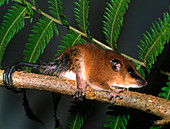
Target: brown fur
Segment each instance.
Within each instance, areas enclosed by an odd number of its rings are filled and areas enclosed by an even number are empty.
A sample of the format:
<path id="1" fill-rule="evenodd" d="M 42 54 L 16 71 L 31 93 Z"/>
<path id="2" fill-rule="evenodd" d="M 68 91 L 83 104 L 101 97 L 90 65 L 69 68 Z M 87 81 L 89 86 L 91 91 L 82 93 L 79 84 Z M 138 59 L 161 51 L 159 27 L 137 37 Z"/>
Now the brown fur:
<path id="1" fill-rule="evenodd" d="M 129 88 L 131 85 L 135 85 L 136 87 L 141 86 L 146 84 L 146 82 L 144 78 L 139 74 L 135 67 L 129 60 L 117 53 L 112 51 L 105 50 L 94 44 L 90 43 L 85 43 L 81 44 L 78 44 L 64 50 L 58 57 L 55 62 L 56 68 L 55 73 L 62 78 L 67 71 L 71 71 L 76 74 L 77 87 L 77 91 L 74 93 L 75 97 L 80 97 L 84 95 L 85 93 L 86 86 L 88 85 L 92 88 L 96 90 L 100 90 L 109 92 L 111 93 L 111 97 L 109 98 L 114 98 L 118 96 L 120 97 L 119 92 L 124 90 L 122 90 L 115 88 L 120 86 L 125 88 Z M 120 61 L 122 65 L 122 67 L 118 70 L 120 71 L 114 71 L 111 65 L 109 60 L 116 59 Z M 135 74 L 134 74 L 137 78 L 132 77 L 128 72 L 128 68 L 134 69 L 133 70 Z"/>

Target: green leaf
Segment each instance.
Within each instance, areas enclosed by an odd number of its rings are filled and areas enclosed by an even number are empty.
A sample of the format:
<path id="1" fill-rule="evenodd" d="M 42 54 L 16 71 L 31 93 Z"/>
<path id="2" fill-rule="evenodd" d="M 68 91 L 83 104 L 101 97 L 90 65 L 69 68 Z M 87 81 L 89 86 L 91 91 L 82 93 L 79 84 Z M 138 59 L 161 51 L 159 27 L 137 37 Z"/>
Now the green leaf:
<path id="1" fill-rule="evenodd" d="M 89 26 L 88 19 L 88 13 L 89 7 L 88 3 L 89 5 L 89 0 L 78 0 L 78 2 L 75 2 L 75 6 L 76 4 L 77 8 L 76 7 L 74 8 L 75 12 L 76 21 L 78 22 L 78 26 L 82 32 L 83 32 L 88 35 L 89 35 L 88 26 Z"/>
<path id="2" fill-rule="evenodd" d="M 32 30 L 32 34 L 29 35 L 29 40 L 28 38 L 29 43 L 26 44 L 26 50 L 24 52 L 25 58 L 24 56 L 24 61 L 31 62 L 35 63 L 38 58 L 43 52 L 46 46 L 49 42 L 50 40 L 53 36 L 53 28 L 55 27 L 56 30 L 56 26 L 55 26 L 53 21 L 44 17 L 42 18 L 44 19 L 39 19 L 39 23 L 38 21 L 35 26 L 33 26 L 34 29 Z"/>
<path id="3" fill-rule="evenodd" d="M 111 3 L 107 3 L 107 6 L 109 6 L 104 9 L 106 9 L 104 17 L 106 19 L 103 22 L 103 33 L 104 33 L 106 38 L 106 42 L 114 49 L 118 48 L 117 47 L 117 42 L 118 36 L 120 32 L 121 27 L 123 24 L 123 17 L 125 13 L 125 10 L 128 9 L 128 3 L 130 3 L 130 0 L 111 0 Z"/>
<path id="4" fill-rule="evenodd" d="M 85 40 L 81 38 L 81 35 L 75 32 L 70 30 L 69 32 L 71 33 L 67 34 L 65 35 L 67 36 L 63 36 L 63 40 L 60 42 L 64 45 L 61 46 L 61 45 L 58 46 L 59 50 L 57 50 L 57 53 L 59 53 L 54 56 L 57 57 L 58 57 L 59 54 L 63 52 L 61 51 L 63 51 L 67 48 L 73 46 L 73 45 L 86 42 Z"/>
<path id="5" fill-rule="evenodd" d="M 2 6 L 5 2 L 5 0 L 0 0 L 0 6 Z M 9 2 L 9 0 L 6 0 L 7 5 Z"/>
<path id="6" fill-rule="evenodd" d="M 90 101 L 84 100 L 86 101 L 77 102 L 79 101 L 75 101 L 71 102 L 74 104 L 71 106 L 71 110 L 69 110 L 70 114 L 68 120 L 69 118 L 69 128 L 72 129 L 80 129 L 86 119 L 88 110 L 90 105 Z"/>
<path id="7" fill-rule="evenodd" d="M 168 100 L 170 100 L 170 75 L 168 78 L 169 81 L 167 83 L 167 87 L 163 87 L 161 90 L 164 92 L 159 93 L 158 96 Z"/>
<path id="8" fill-rule="evenodd" d="M 69 128 L 72 129 L 80 129 L 83 124 L 83 116 L 78 113 L 80 112 L 77 112 L 73 114 L 69 117 Z"/>
<path id="9" fill-rule="evenodd" d="M 12 0 L 21 4 L 24 4 L 25 2 L 25 0 Z"/>
<path id="10" fill-rule="evenodd" d="M 138 46 L 139 52 L 139 57 L 144 63 L 149 73 L 150 71 L 150 70 L 155 62 L 156 61 L 156 57 L 161 53 L 164 48 L 165 43 L 167 43 L 169 42 L 170 32 L 170 20 L 168 12 L 163 14 L 164 19 L 162 22 L 159 18 L 158 21 L 160 22 L 155 22 L 155 24 L 153 23 L 151 28 L 150 28 L 152 33 L 146 32 L 147 33 L 143 35 L 144 39 L 144 41 L 141 41 L 141 46 Z"/>
<path id="11" fill-rule="evenodd" d="M 36 0 L 30 0 L 31 3 L 28 2 L 24 0 L 26 5 L 30 4 L 31 5 L 31 9 L 32 9 L 32 5 L 35 7 L 35 9 L 38 13 L 41 14 L 41 11 L 40 8 L 39 8 L 37 3 Z M 31 5 L 31 4 L 33 4 Z"/>
<path id="12" fill-rule="evenodd" d="M 49 2 L 51 6 L 49 6 L 50 11 L 49 12 L 58 20 L 64 25 L 68 25 L 68 23 L 65 16 L 63 14 L 62 1 L 58 0 L 49 0 L 51 1 L 47 1 Z"/>
<path id="13" fill-rule="evenodd" d="M 113 106 L 111 106 L 108 108 L 112 110 L 106 113 L 110 114 L 108 115 L 112 115 L 106 118 L 106 119 L 108 123 L 107 123 L 103 126 L 111 129 L 126 129 L 127 122 L 129 118 L 129 114 L 128 116 L 126 109 L 121 107 Z"/>
<path id="14" fill-rule="evenodd" d="M 4 51 L 5 49 L 8 44 L 15 34 L 24 27 L 25 24 L 24 17 L 25 12 L 26 14 L 27 8 L 26 6 L 22 6 L 18 4 L 13 5 L 15 6 L 11 6 L 11 10 L 10 8 L 4 17 L 4 19 L 0 29 L 0 66 L 1 64 L 2 57 L 4 53 Z"/>
<path id="15" fill-rule="evenodd" d="M 162 125 L 155 127 L 153 126 L 149 128 L 151 129 L 162 129 Z"/>
<path id="16" fill-rule="evenodd" d="M 139 66 L 141 65 L 136 64 L 138 63 L 132 62 L 135 66 L 140 74 L 144 77 L 145 77 L 145 73 L 141 67 Z"/>

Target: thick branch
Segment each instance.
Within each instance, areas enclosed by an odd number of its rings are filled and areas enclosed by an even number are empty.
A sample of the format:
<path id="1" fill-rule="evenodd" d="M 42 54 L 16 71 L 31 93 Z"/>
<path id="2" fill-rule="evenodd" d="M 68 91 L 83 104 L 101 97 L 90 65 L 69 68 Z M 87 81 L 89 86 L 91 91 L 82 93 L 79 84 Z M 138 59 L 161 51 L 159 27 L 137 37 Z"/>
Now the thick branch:
<path id="1" fill-rule="evenodd" d="M 31 73 L 15 72 L 13 76 L 13 83 L 15 87 L 20 88 L 24 88 L 42 90 L 59 93 L 62 94 L 72 95 L 75 90 L 76 90 L 76 86 L 75 81 L 65 79 L 52 76 L 37 74 Z M 123 106 L 132 108 L 144 111 L 158 116 L 162 117 L 162 120 L 159 120 L 154 123 L 158 125 L 160 124 L 164 124 L 170 122 L 170 101 L 157 97 L 153 96 L 130 91 L 125 91 L 121 93 L 121 94 L 123 98 L 121 100 L 117 98 L 115 103 L 113 104 L 116 105 Z M 107 99 L 109 97 L 109 93 L 108 92 L 100 91 L 96 91 L 88 87 L 87 88 L 85 94 L 85 98 L 87 99 L 96 100 L 107 103 L 111 103 L 112 102 Z M 0 69 L 0 85 L 3 85 L 2 76 L 4 71 Z"/>

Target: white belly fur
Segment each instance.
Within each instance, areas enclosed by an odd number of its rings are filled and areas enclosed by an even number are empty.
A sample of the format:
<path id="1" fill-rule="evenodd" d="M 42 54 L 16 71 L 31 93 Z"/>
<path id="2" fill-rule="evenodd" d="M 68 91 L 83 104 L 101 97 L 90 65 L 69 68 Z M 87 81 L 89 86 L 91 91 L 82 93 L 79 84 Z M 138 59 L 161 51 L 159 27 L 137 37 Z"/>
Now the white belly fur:
<path id="1" fill-rule="evenodd" d="M 71 71 L 67 71 L 64 75 L 64 77 L 69 79 L 72 80 L 76 80 L 76 74 L 75 73 Z"/>

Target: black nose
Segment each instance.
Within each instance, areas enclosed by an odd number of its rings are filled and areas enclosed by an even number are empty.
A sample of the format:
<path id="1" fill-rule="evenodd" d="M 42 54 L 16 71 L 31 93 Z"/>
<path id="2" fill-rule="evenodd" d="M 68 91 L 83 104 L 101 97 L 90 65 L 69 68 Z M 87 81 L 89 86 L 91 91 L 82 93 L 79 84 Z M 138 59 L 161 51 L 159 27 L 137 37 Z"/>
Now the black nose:
<path id="1" fill-rule="evenodd" d="M 146 86 L 148 84 L 146 80 L 144 79 L 137 79 L 136 81 L 142 85 L 142 86 Z"/>

